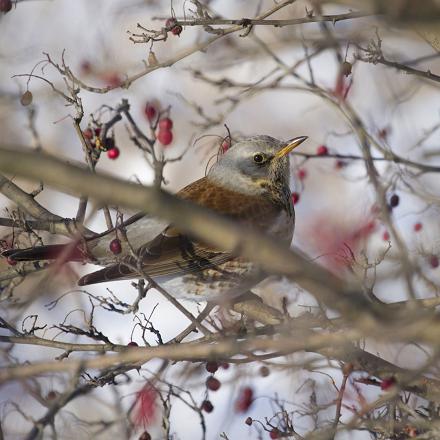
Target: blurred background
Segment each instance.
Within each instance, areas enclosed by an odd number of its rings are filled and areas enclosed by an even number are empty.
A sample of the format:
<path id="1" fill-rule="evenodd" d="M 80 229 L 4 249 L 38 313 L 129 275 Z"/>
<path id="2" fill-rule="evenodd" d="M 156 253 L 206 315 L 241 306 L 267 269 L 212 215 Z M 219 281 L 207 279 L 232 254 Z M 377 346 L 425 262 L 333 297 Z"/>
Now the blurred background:
<path id="1" fill-rule="evenodd" d="M 150 125 L 145 113 L 147 103 L 159 110 L 170 108 L 169 115 L 173 122 L 173 143 L 159 148 L 167 159 L 182 158 L 164 165 L 165 189 L 174 192 L 204 175 L 209 159 L 215 155 L 230 129 L 232 140 L 263 133 L 284 140 L 304 134 L 310 138 L 298 151 L 312 156 L 292 155 L 292 190 L 297 194 L 294 246 L 337 273 L 362 272 L 363 263 L 381 260 L 374 278 L 376 296 L 387 303 L 407 299 L 393 241 L 377 207 L 377 195 L 369 183 L 358 137 L 336 101 L 348 102 L 382 150 L 373 147 L 372 156 L 384 158 L 384 150 L 422 164 L 439 165 L 440 126 L 438 92 L 440 83 L 390 67 L 358 60 L 379 36 L 385 58 L 425 71 L 440 72 L 439 50 L 419 25 L 369 16 L 335 23 L 312 23 L 281 27 L 255 26 L 246 37 L 244 30 L 225 37 L 166 68 L 160 68 L 133 82 L 128 89 L 117 88 L 106 93 L 79 92 L 84 109 L 83 130 L 98 115 L 105 122 L 112 114 L 101 106 L 116 107 L 126 98 L 137 125 L 147 133 Z M 62 91 L 67 89 L 55 67 L 42 63 L 47 52 L 55 63 L 60 63 L 63 50 L 66 64 L 87 85 L 96 87 L 115 86 L 151 64 L 150 43 L 133 44 L 129 32 L 138 33 L 137 23 L 148 29 L 159 30 L 170 16 L 189 19 L 196 6 L 189 1 L 141 0 L 17 1 L 10 12 L 0 15 L 0 131 L 3 145 L 37 147 L 68 161 L 84 161 L 84 154 L 73 124 L 74 110 L 43 80 L 18 75 L 33 73 L 46 79 Z M 218 391 L 208 393 L 215 410 L 205 414 L 208 438 L 270 438 L 260 425 L 243 423 L 247 416 L 263 421 L 276 413 L 279 400 L 287 403 L 299 435 L 332 417 L 336 383 L 342 379 L 338 364 L 314 354 L 298 353 L 264 363 L 230 365 L 215 373 L 222 385 Z M 420 270 L 416 288 L 420 298 L 438 294 L 439 214 L 439 181 L 436 174 L 382 160 L 375 162 L 388 199 L 397 194 L 398 201 L 391 211 L 392 221 Z M 60 413 L 53 430 L 48 427 L 41 438 L 137 438 L 147 429 L 153 439 L 163 438 L 160 401 L 149 419 L 128 431 L 119 422 L 104 429 L 97 421 L 123 419 L 149 375 L 161 365 L 158 360 L 129 375 L 119 387 L 107 385 L 69 403 Z M 77 277 L 95 267 L 73 264 L 51 273 L 28 278 L 14 290 L 13 298 L 2 304 L 2 317 L 20 323 L 31 314 L 45 327 L 37 334 L 49 338 L 85 342 L 87 338 L 63 335 L 53 326 L 61 322 L 84 326 L 90 309 L 89 297 L 76 287 Z M 31 391 L 35 382 L 3 384 L 0 390 L 0 416 L 5 439 L 22 439 L 46 410 Z M 155 173 L 130 138 L 125 121 L 114 126 L 114 137 L 121 154 L 115 161 L 103 154 L 95 168 L 129 180 L 151 185 Z M 150 291 L 139 307 L 167 341 L 188 325 L 187 319 L 157 292 Z M 256 290 L 269 304 L 279 308 L 284 298 L 292 316 L 314 309 L 316 301 L 292 283 L 272 278 Z M 112 341 L 125 345 L 132 341 L 142 345 L 142 332 L 133 314 L 112 313 L 97 306 L 93 324 Z M 151 47 L 159 64 L 212 37 L 199 26 L 188 27 Z M 167 371 L 168 380 L 190 390 L 197 406 L 207 397 L 205 383 L 207 375 L 203 364 L 177 363 Z M 215 16 L 229 18 L 253 17 L 276 6 L 272 0 L 215 0 L 203 2 Z M 200 421 L 183 401 L 174 398 L 170 413 L 171 439 L 203 438 Z M 396 364 L 416 368 L 426 357 L 417 346 L 381 346 L 372 343 L 367 349 Z M 76 216 L 77 199 L 47 187 L 35 199 L 52 212 L 68 219 Z M 17 344 L 9 349 L 7 356 L 21 362 L 55 359 L 60 350 Z M 131 304 L 138 294 L 129 281 L 87 287 L 91 295 L 114 295 Z M 346 407 L 358 405 L 360 397 L 372 400 L 381 390 L 367 385 L 347 386 Z M 38 379 L 40 394 L 60 393 L 70 386 L 66 375 Z M 269 18 L 304 18 L 313 7 L 310 2 L 296 1 Z M 256 398 L 246 412 L 237 411 L 235 403 L 243 387 L 251 387 Z M 88 219 L 88 227 L 98 233 L 106 229 L 105 219 L 100 210 Z M 324 2 L 323 14 L 345 13 L 351 9 L 344 4 Z M 27 192 L 37 189 L 37 185 L 18 178 L 12 180 Z M 19 99 L 28 88 L 33 94 L 33 104 L 24 107 Z M 369 433 L 359 431 L 342 434 L 338 438 L 369 438 Z M 2 217 L 7 217 L 12 204 L 1 195 Z M 203 306 L 183 301 L 185 307 L 195 314 Z M 308 406 L 314 398 L 316 406 L 330 407 L 314 414 Z M 66 241 L 43 233 L 44 243 Z M 350 64 L 351 73 L 341 74 L 341 61 Z M 298 77 L 284 74 L 296 63 Z M 321 89 L 334 98 L 333 103 L 319 95 Z M 150 344 L 157 344 L 154 333 L 145 335 Z M 343 409 L 342 420 L 349 420 L 350 409 Z M 9 228 L 2 228 L 2 236 L 11 236 Z M 47 306 L 58 297 L 56 308 Z"/>

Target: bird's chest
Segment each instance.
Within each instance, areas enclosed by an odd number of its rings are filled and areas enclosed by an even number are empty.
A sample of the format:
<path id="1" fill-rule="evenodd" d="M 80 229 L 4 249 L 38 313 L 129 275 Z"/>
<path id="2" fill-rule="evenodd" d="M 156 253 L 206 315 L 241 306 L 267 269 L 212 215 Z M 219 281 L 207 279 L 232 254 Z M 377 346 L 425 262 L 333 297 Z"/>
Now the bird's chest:
<path id="1" fill-rule="evenodd" d="M 294 228 L 295 222 L 295 217 L 293 208 L 291 212 L 287 211 L 283 209 L 278 214 L 274 216 L 272 224 L 269 227 L 267 233 L 277 238 L 282 241 L 286 242 L 290 244 L 293 237 Z"/>
<path id="2" fill-rule="evenodd" d="M 189 273 L 182 276 L 167 280 L 163 285 L 166 290 L 176 297 L 194 300 L 218 300 L 230 298 L 241 294 L 262 280 L 265 276 L 259 267 L 247 260 L 238 257 L 219 264 L 214 267 L 204 269 L 196 273 Z"/>

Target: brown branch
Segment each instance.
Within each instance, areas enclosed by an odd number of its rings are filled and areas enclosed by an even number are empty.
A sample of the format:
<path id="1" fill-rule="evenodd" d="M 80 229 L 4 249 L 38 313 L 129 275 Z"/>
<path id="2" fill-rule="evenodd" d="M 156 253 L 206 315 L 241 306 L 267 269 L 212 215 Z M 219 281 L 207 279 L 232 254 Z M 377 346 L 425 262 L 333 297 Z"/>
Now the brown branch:
<path id="1" fill-rule="evenodd" d="M 185 58 L 198 52 L 202 52 L 208 48 L 212 44 L 218 40 L 230 34 L 238 32 L 243 29 L 243 25 L 236 25 L 222 30 L 221 34 L 217 35 L 184 50 L 180 53 L 163 62 L 150 66 L 145 67 L 143 70 L 129 77 L 119 85 L 103 87 L 104 88 L 89 86 L 75 76 L 70 72 L 73 80 L 83 89 L 92 92 L 102 94 L 119 87 L 124 88 L 128 88 L 133 82 L 154 71 L 162 68 L 169 67 Z M 262 20 L 296 1 L 297 0 L 285 0 L 285 1 L 276 5 L 272 8 L 264 13 L 257 16 L 255 19 Z"/>
<path id="2" fill-rule="evenodd" d="M 235 19 L 207 18 L 199 18 L 190 20 L 178 19 L 175 24 L 182 26 L 204 26 L 227 25 L 235 25 L 242 26 L 243 28 L 251 26 L 265 26 L 282 27 L 286 26 L 320 22 L 330 22 L 334 24 L 340 21 L 367 17 L 372 15 L 372 14 L 361 12 L 351 12 L 347 13 L 337 14 L 332 15 L 308 16 L 301 18 L 286 19 L 282 20 L 260 19 L 253 19 L 249 18 Z"/>
<path id="3" fill-rule="evenodd" d="M 36 229 L 46 230 L 55 234 L 59 234 L 71 237 L 79 232 L 86 235 L 94 233 L 83 227 L 79 228 L 75 220 L 71 219 L 65 219 L 52 213 L 37 202 L 34 197 L 24 191 L 3 175 L 0 175 L 0 192 L 16 204 L 24 212 L 38 220 L 34 224 L 39 226 Z M 2 226 L 17 226 L 17 221 L 11 220 L 11 224 L 7 224 L 6 219 L 1 219 Z M 32 221 L 28 224 L 31 228 Z"/>
<path id="4" fill-rule="evenodd" d="M 363 62 L 377 64 L 381 64 L 404 72 L 411 75 L 437 82 L 440 82 L 440 75 L 434 74 L 429 70 L 425 71 L 417 69 L 401 63 L 385 59 L 382 55 L 378 57 L 373 57 L 372 59 L 360 57 L 357 57 L 358 60 Z"/>
<path id="5" fill-rule="evenodd" d="M 149 212 L 175 223 L 184 230 L 221 249 L 242 255 L 262 265 L 271 273 L 280 273 L 291 277 L 305 289 L 333 308 L 346 311 L 353 306 L 371 315 L 369 319 L 382 312 L 359 294 L 354 294 L 350 286 L 345 287 L 341 281 L 324 269 L 308 261 L 303 255 L 289 250 L 285 245 L 251 230 L 247 230 L 232 222 L 194 204 L 179 199 L 157 188 L 149 188 L 133 183 L 120 180 L 103 173 L 94 174 L 82 168 L 77 167 L 45 154 L 38 154 L 15 147 L 11 149 L 0 149 L 0 168 L 31 179 L 44 180 L 48 184 L 72 193 L 86 194 L 102 203 L 110 203 L 144 212 Z"/>

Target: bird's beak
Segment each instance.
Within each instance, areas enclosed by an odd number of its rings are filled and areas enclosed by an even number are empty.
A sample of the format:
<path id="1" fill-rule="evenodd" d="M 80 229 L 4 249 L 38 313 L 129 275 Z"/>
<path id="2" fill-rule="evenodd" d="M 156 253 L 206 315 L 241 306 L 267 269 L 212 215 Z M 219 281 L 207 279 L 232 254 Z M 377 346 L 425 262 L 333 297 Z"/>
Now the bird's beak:
<path id="1" fill-rule="evenodd" d="M 302 136 L 294 138 L 288 142 L 288 144 L 275 154 L 275 158 L 280 158 L 288 154 L 294 149 L 306 140 L 309 138 L 306 136 Z"/>

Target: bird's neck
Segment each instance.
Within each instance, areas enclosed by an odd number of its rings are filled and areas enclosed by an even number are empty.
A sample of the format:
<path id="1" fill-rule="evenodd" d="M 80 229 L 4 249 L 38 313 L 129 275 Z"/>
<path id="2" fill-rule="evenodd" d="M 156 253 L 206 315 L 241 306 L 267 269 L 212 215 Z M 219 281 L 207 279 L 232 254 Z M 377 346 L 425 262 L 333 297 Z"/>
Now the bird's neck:
<path id="1" fill-rule="evenodd" d="M 264 196 L 271 199 L 276 204 L 285 207 L 290 206 L 291 200 L 291 195 L 289 185 L 282 175 L 276 176 L 272 176 L 268 179 L 259 178 L 257 179 L 239 172 L 223 167 L 216 166 L 211 169 L 207 177 L 212 183 L 230 190 L 236 191 L 242 194 L 253 196 Z"/>
<path id="2" fill-rule="evenodd" d="M 231 190 L 248 195 L 260 195 L 265 192 L 265 189 L 255 182 L 251 177 L 237 171 L 228 167 L 221 166 L 221 164 L 217 163 L 211 169 L 207 176 L 208 179 L 215 184 L 225 188 Z"/>

